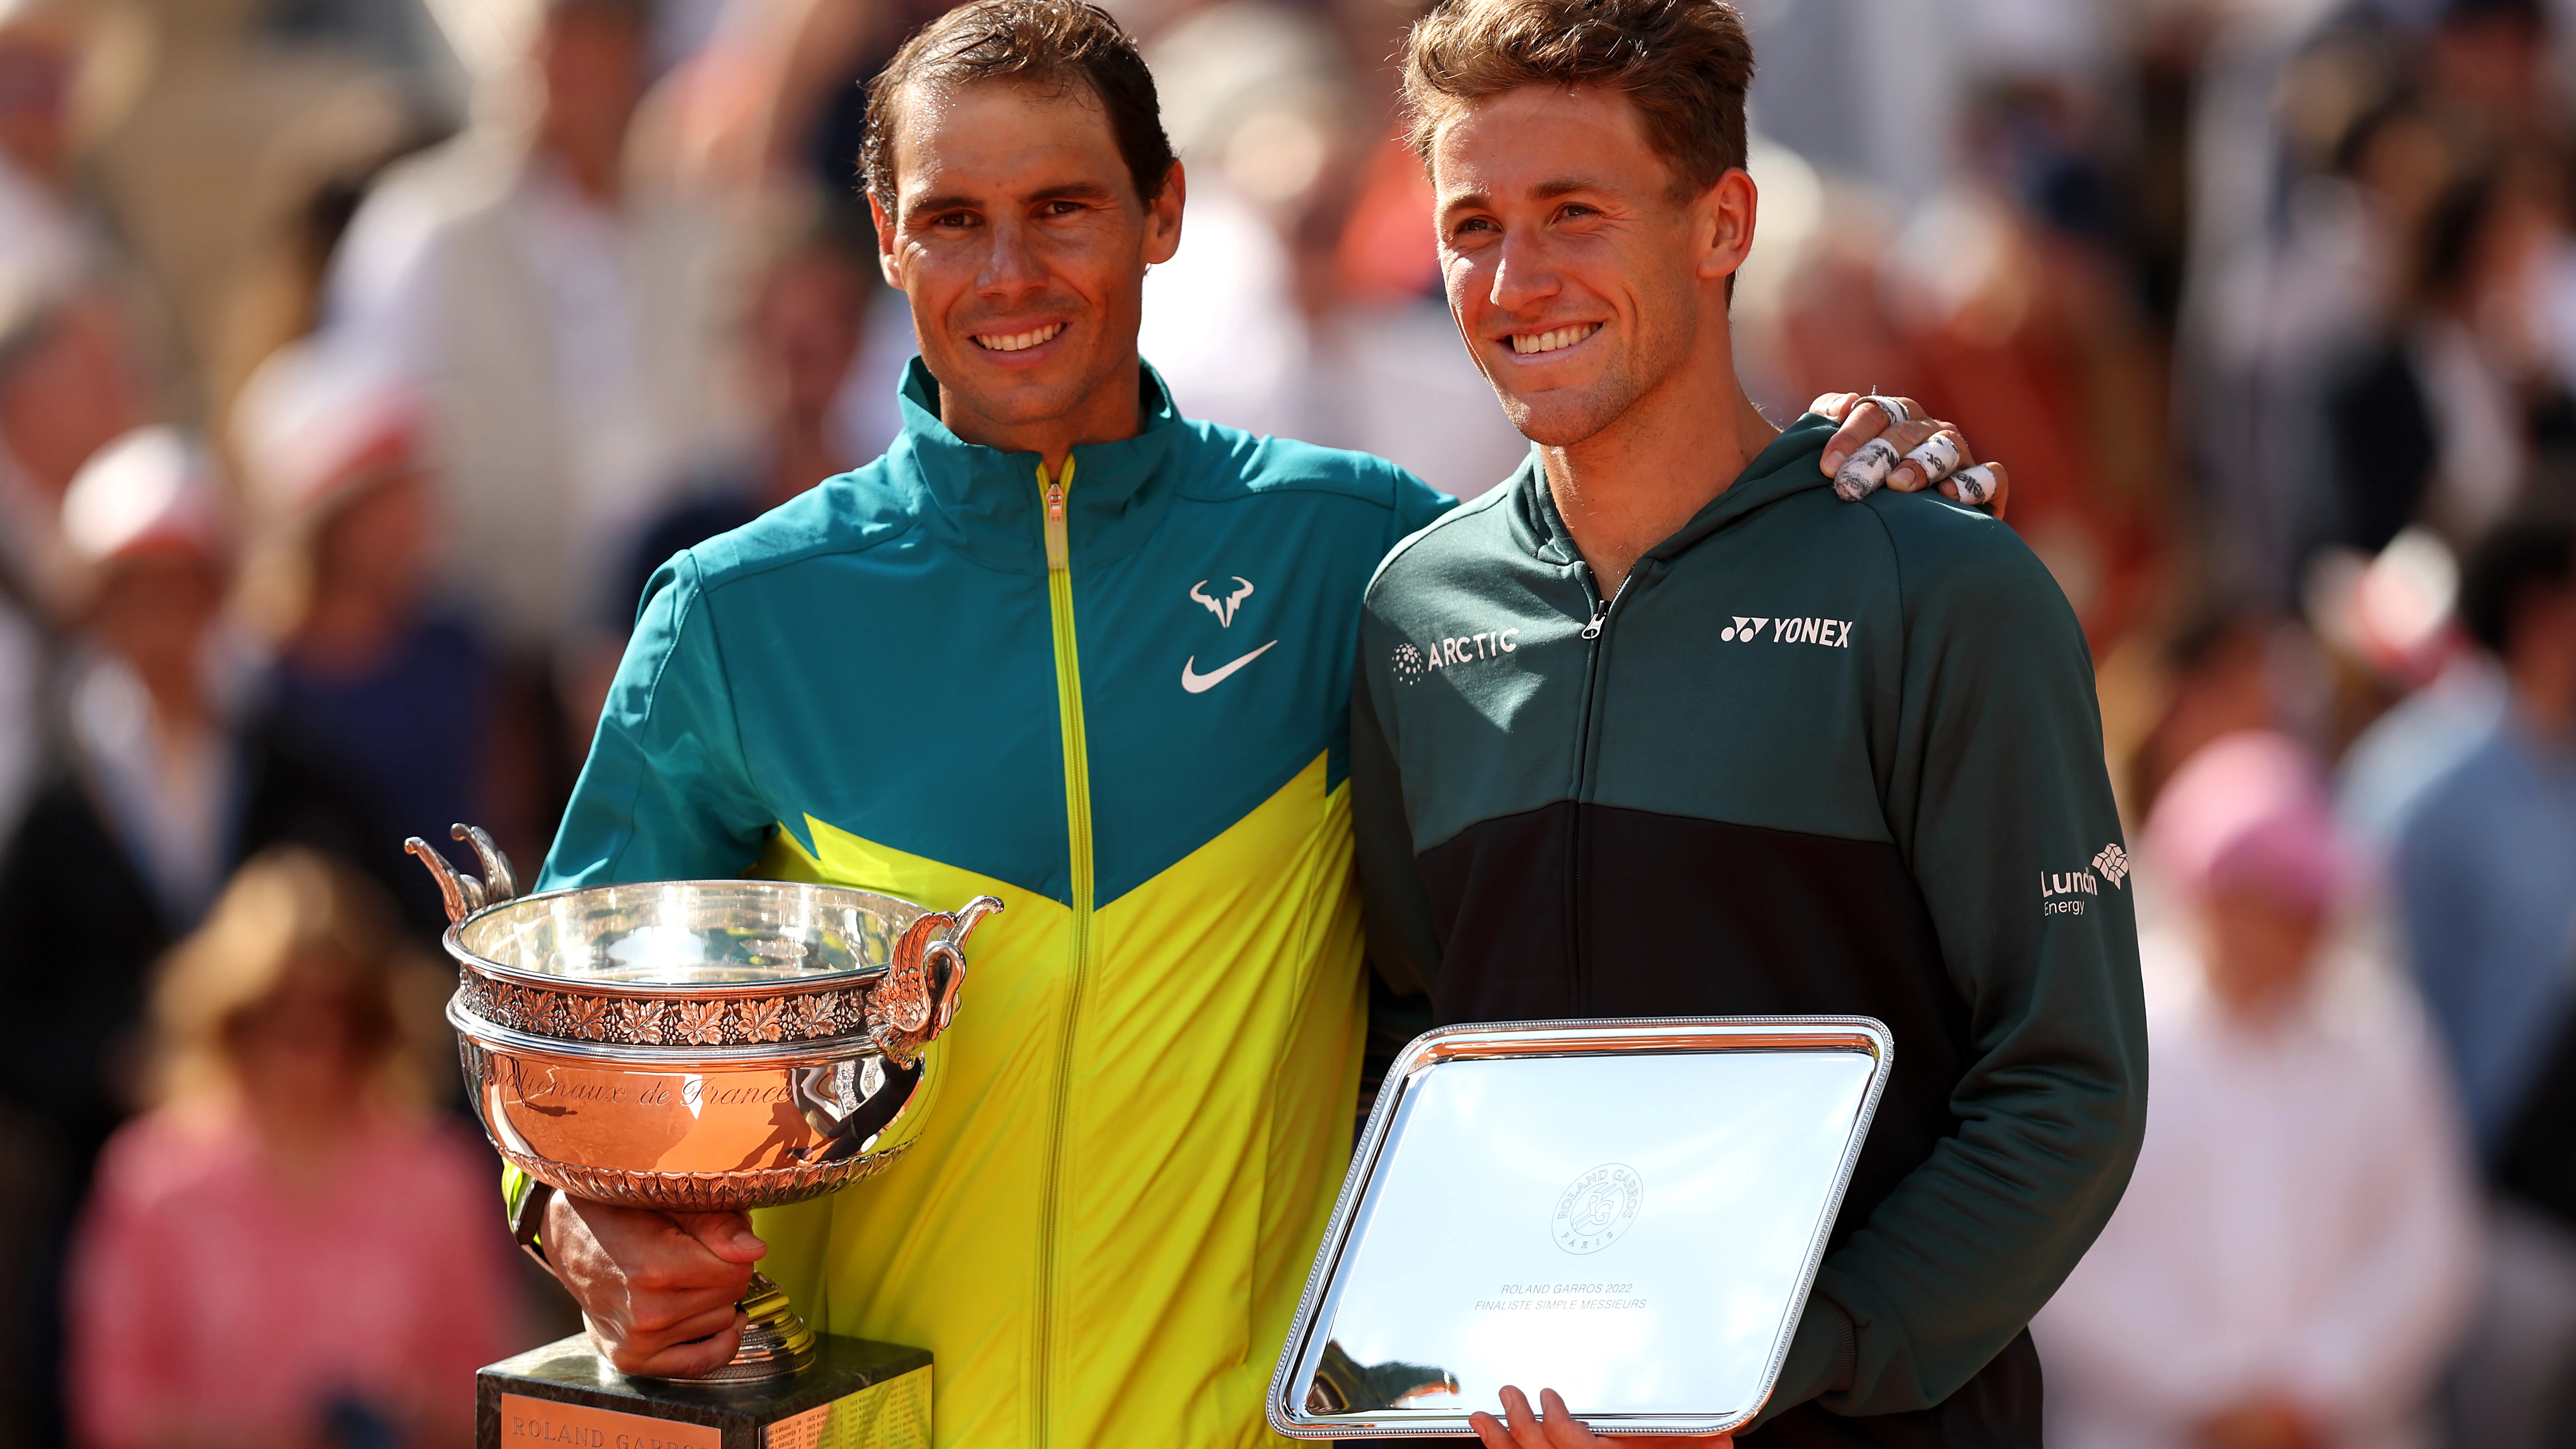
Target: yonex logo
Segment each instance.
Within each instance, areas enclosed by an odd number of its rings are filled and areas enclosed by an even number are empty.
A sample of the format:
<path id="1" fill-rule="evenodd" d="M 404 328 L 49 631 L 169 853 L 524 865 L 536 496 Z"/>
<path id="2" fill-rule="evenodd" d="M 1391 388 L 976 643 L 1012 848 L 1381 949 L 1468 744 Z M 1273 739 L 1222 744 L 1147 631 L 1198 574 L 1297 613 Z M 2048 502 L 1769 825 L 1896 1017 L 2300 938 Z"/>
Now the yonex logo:
<path id="1" fill-rule="evenodd" d="M 1849 647 L 1853 621 L 1807 617 L 1733 616 L 1733 624 L 1720 630 L 1720 640 L 1728 642 L 1751 642 L 1763 637 L 1766 629 L 1771 642 L 1812 644 L 1824 647 Z"/>

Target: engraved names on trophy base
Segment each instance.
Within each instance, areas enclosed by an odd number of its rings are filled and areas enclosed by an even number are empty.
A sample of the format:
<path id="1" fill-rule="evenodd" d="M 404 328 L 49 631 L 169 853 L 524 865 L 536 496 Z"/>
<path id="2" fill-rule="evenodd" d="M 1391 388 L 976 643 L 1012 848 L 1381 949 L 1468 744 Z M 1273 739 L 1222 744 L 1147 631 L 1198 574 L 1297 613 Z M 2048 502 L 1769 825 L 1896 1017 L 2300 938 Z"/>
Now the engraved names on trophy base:
<path id="1" fill-rule="evenodd" d="M 627 1378 L 605 1365 L 584 1336 L 568 1338 L 486 1368 L 477 1375 L 478 1449 L 930 1449 L 932 1364 L 928 1351 L 823 1334 L 816 1364 L 801 1373 L 764 1381 L 731 1385 Z"/>

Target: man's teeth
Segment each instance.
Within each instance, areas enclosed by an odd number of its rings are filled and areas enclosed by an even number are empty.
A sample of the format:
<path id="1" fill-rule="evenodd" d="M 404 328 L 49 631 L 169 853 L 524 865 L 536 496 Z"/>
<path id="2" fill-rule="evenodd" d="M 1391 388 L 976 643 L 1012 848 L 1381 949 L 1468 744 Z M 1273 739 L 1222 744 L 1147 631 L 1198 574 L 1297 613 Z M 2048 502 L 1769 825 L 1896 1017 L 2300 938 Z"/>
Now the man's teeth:
<path id="1" fill-rule="evenodd" d="M 1065 324 L 1058 322 L 1020 333 L 1000 335 L 975 335 L 974 340 L 985 349 L 1002 352 L 1014 352 L 1030 348 L 1050 340 L 1062 331 Z"/>
<path id="2" fill-rule="evenodd" d="M 1602 324 L 1596 322 L 1569 326 L 1538 334 L 1512 334 L 1509 341 L 1517 354 L 1537 354 L 1562 349 L 1587 338 L 1599 329 Z"/>

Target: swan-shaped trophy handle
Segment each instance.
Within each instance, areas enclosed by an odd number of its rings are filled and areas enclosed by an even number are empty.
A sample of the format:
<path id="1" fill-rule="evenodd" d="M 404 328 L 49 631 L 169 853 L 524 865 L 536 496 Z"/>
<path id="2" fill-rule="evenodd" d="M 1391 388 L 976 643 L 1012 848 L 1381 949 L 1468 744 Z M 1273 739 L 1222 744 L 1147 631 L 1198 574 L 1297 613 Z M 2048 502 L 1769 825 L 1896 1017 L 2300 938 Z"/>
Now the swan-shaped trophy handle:
<path id="1" fill-rule="evenodd" d="M 479 827 L 458 823 L 451 827 L 452 838 L 469 843 L 483 868 L 483 877 L 456 871 L 445 855 L 420 837 L 409 837 L 404 844 L 407 852 L 420 858 L 435 880 L 451 925 L 492 905 L 517 897 L 519 890 L 512 865 L 487 832 Z"/>

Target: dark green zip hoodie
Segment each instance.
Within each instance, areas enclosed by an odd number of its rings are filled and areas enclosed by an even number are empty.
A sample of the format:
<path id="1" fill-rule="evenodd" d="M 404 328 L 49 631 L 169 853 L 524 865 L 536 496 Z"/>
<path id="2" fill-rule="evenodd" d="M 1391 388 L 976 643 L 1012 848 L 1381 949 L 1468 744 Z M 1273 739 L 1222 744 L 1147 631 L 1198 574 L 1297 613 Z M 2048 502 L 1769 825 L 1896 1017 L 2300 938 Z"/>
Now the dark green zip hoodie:
<path id="1" fill-rule="evenodd" d="M 2050 575 L 2004 524 L 1926 494 L 1876 493 L 1858 508 L 1838 504 L 1815 462 L 1831 426 L 1812 416 L 1790 428 L 1604 603 L 1555 509 L 1535 456 L 1510 482 L 1410 537 L 1381 566 L 1367 594 L 1353 713 L 1354 804 L 1372 955 L 1390 981 L 1427 990 L 1438 1022 L 1645 1015 L 1863 1013 L 1893 1029 L 1893 1072 L 1775 1396 L 1751 1442 L 1760 1445 L 2039 1445 L 2041 1384 L 2025 1326 L 2093 1240 L 2123 1190 L 2144 1129 L 2146 1054 L 2132 904 L 2084 637 Z"/>

